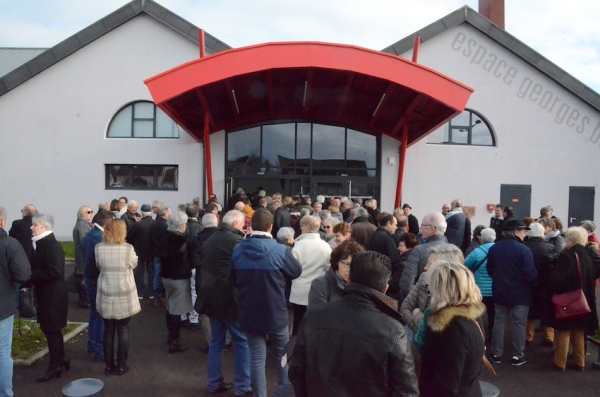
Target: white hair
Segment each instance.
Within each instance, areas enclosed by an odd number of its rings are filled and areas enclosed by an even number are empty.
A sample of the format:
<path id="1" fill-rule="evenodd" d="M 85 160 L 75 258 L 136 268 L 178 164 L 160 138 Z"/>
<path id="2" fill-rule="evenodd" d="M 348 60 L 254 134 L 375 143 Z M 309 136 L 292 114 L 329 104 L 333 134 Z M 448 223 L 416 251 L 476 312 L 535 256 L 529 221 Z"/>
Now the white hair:
<path id="1" fill-rule="evenodd" d="M 3 220 L 5 220 L 7 216 L 6 210 L 2 207 L 0 207 L 0 223 Z"/>
<path id="2" fill-rule="evenodd" d="M 530 237 L 544 237 L 544 226 L 539 223 L 536 222 L 529 225 L 530 230 L 526 233 Z"/>
<path id="3" fill-rule="evenodd" d="M 338 224 L 341 223 L 339 219 L 335 217 L 331 217 L 324 220 L 326 221 L 322 222 L 326 225 L 328 225 L 332 226 L 332 228 Z"/>
<path id="4" fill-rule="evenodd" d="M 217 227 L 218 223 L 216 215 L 212 213 L 206 213 L 202 218 L 202 224 L 205 228 L 212 227 Z"/>
<path id="5" fill-rule="evenodd" d="M 168 216 L 167 221 L 167 230 L 170 231 L 179 231 L 185 226 L 186 226 L 188 220 L 188 216 L 184 213 L 179 211 Z"/>
<path id="6" fill-rule="evenodd" d="M 54 225 L 54 217 L 49 214 L 45 214 L 39 213 L 35 215 L 34 215 L 32 219 L 32 223 L 36 223 L 36 222 L 43 226 L 48 227 L 49 230 L 52 230 Z"/>
<path id="7" fill-rule="evenodd" d="M 486 228 L 481 231 L 480 235 L 484 243 L 491 243 L 495 241 L 496 237 L 496 232 L 494 229 L 490 228 Z"/>
<path id="8" fill-rule="evenodd" d="M 245 214 L 237 210 L 229 210 L 224 216 L 222 222 L 231 226 L 236 222 L 244 222 L 245 220 Z"/>
<path id="9" fill-rule="evenodd" d="M 423 223 L 426 222 L 435 227 L 437 235 L 443 235 L 447 228 L 447 224 L 445 218 L 442 214 L 437 212 L 433 212 L 426 215 L 423 219 Z"/>
<path id="10" fill-rule="evenodd" d="M 134 200 L 130 200 L 127 204 L 127 208 L 130 208 L 135 205 L 136 206 L 139 204 Z"/>
<path id="11" fill-rule="evenodd" d="M 294 237 L 295 233 L 294 229 L 290 227 L 281 227 L 277 233 L 277 239 L 286 240 L 286 241 Z"/>
<path id="12" fill-rule="evenodd" d="M 319 195 L 316 197 L 316 201 L 322 204 L 325 202 L 325 199 L 323 195 Z"/>

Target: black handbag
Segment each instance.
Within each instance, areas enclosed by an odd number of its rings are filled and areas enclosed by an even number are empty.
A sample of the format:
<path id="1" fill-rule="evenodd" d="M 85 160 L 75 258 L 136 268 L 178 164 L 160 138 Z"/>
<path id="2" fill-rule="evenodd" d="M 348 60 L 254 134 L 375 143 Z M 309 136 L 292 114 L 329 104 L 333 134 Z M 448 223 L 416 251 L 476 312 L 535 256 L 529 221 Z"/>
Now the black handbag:
<path id="1" fill-rule="evenodd" d="M 37 314 L 34 302 L 33 291 L 30 287 L 29 289 L 24 289 L 20 290 L 19 295 L 19 313 L 21 318 L 31 318 L 36 316 Z"/>

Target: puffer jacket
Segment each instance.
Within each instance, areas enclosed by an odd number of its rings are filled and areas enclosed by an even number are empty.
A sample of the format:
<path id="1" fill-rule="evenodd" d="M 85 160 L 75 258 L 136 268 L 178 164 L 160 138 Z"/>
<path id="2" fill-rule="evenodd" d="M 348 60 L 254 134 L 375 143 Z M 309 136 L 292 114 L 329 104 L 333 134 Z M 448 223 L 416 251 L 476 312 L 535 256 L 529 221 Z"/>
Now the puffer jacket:
<path id="1" fill-rule="evenodd" d="M 495 243 L 485 243 L 477 248 L 465 258 L 465 266 L 474 272 L 475 282 L 480 289 L 483 297 L 492 297 L 492 280 L 487 271 L 487 258 L 489 250 Z"/>
<path id="2" fill-rule="evenodd" d="M 404 323 L 416 334 L 419 324 L 424 316 L 425 309 L 429 308 L 430 297 L 423 284 L 426 278 L 426 272 L 423 272 L 411 291 L 402 303 L 400 310 Z M 415 308 L 419 308 L 419 312 L 413 313 Z"/>
<path id="3" fill-rule="evenodd" d="M 559 253 L 563 250 L 566 243 L 565 239 L 561 235 L 560 231 L 557 230 L 549 232 L 545 237 L 545 240 L 555 246 L 557 252 Z"/>
<path id="4" fill-rule="evenodd" d="M 394 300 L 369 287 L 355 282 L 346 286 L 342 299 L 328 304 L 319 306 L 307 312 L 303 320 L 289 370 L 289 378 L 294 387 L 296 397 L 353 396 L 386 397 L 391 396 L 415 397 L 419 395 L 412 354 L 405 328 L 400 321 L 400 314 L 388 304 Z"/>
<path id="5" fill-rule="evenodd" d="M 533 254 L 534 262 L 538 275 L 538 284 L 533 288 L 532 304 L 529 309 L 528 318 L 533 319 L 541 319 L 543 315 L 545 302 L 544 301 L 544 291 L 549 279 L 559 254 L 554 245 L 546 241 L 540 237 L 530 237 L 523 243 L 530 248 Z"/>

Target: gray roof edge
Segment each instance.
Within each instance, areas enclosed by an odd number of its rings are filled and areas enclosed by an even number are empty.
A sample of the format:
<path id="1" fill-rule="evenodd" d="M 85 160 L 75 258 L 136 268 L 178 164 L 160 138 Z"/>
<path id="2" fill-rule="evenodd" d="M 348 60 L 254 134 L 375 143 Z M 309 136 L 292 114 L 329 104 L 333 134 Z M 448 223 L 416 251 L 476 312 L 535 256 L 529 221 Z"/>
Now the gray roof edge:
<path id="1" fill-rule="evenodd" d="M 133 0 L 91 25 L 85 28 L 52 47 L 47 49 L 39 55 L 3 76 L 0 76 L 0 97 L 56 63 L 72 54 L 81 48 L 139 15 L 144 13 L 154 18 L 194 41 L 198 43 L 198 30 L 200 29 L 152 0 Z M 205 46 L 212 54 L 232 48 L 205 31 Z M 80 34 L 95 25 L 99 25 L 103 27 L 102 31 L 94 31 L 84 41 L 80 38 Z M 147 10 L 153 6 L 159 8 L 163 15 Z M 47 52 L 52 52 L 54 56 L 47 56 Z M 169 23 L 169 18 L 176 22 Z M 192 32 L 196 33 L 194 38 Z"/>
<path id="2" fill-rule="evenodd" d="M 448 30 L 463 23 L 467 23 L 481 32 L 532 66 L 580 99 L 600 112 L 600 94 L 595 91 L 518 39 L 496 25 L 468 6 L 463 6 L 445 17 L 409 35 L 395 43 L 383 49 L 382 51 L 396 55 L 402 54 L 412 49 L 415 36 L 420 35 L 422 43 L 441 33 L 438 28 L 441 22 L 444 26 L 444 30 Z"/>

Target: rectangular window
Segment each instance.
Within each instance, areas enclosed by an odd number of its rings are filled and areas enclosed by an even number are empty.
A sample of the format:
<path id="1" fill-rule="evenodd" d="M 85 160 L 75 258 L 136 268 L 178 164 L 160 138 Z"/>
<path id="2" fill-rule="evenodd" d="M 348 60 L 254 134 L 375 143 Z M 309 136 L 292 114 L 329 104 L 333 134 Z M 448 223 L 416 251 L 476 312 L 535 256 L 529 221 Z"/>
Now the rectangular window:
<path id="1" fill-rule="evenodd" d="M 119 164 L 107 164 L 105 167 L 105 183 L 106 189 L 141 190 L 178 190 L 178 165 L 141 165 Z"/>

